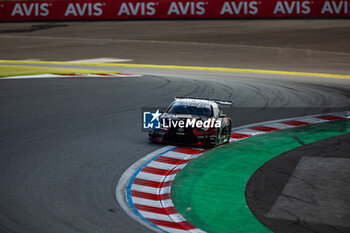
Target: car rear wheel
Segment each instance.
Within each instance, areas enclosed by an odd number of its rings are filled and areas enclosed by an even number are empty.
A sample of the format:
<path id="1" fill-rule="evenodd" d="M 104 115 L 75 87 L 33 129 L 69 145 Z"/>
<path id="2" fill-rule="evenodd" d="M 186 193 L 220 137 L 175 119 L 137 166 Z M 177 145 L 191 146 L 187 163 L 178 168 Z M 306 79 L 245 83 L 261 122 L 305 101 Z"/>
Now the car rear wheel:
<path id="1" fill-rule="evenodd" d="M 227 135 L 226 133 L 227 140 L 226 138 L 225 143 L 229 143 L 231 135 L 231 122 L 228 126 L 227 131 Z"/>

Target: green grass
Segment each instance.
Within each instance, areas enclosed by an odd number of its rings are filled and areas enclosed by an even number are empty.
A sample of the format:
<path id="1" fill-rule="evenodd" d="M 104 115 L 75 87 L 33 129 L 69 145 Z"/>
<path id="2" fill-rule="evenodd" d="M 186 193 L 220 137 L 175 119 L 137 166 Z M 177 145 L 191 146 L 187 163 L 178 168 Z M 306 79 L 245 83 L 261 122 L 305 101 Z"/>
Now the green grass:
<path id="1" fill-rule="evenodd" d="M 300 140 L 306 144 L 343 134 L 350 133 L 350 120 L 342 120 L 309 125 L 282 130 L 255 136 L 220 147 L 204 154 L 187 165 L 176 177 L 172 185 L 171 192 L 172 199 L 177 210 L 189 221 L 197 227 L 207 232 L 214 233 L 269 233 L 270 231 L 256 219 L 249 209 L 245 200 L 245 188 L 248 181 L 252 174 L 266 162 L 275 157 L 300 146 Z"/>
<path id="2" fill-rule="evenodd" d="M 90 70 L 84 69 L 77 69 L 55 68 L 44 67 L 28 66 L 24 66 L 4 65 L 0 65 L 0 77 L 20 76 L 25 75 L 49 74 L 105 74 L 118 73 L 120 72 L 112 71 Z"/>

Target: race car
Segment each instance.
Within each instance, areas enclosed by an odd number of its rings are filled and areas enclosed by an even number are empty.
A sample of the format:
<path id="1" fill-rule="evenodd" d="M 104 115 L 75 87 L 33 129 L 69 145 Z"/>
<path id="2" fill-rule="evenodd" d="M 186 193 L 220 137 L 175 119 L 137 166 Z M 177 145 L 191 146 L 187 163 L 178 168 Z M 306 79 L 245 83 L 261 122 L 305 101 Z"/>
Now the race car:
<path id="1" fill-rule="evenodd" d="M 219 105 L 228 105 L 232 106 L 232 102 L 220 100 L 189 97 L 176 97 L 166 111 L 160 116 L 160 127 L 149 131 L 149 139 L 153 142 L 157 142 L 175 144 L 181 144 L 204 147 L 216 147 L 221 144 L 228 143 L 230 139 L 231 129 L 231 119 L 224 114 Z"/>

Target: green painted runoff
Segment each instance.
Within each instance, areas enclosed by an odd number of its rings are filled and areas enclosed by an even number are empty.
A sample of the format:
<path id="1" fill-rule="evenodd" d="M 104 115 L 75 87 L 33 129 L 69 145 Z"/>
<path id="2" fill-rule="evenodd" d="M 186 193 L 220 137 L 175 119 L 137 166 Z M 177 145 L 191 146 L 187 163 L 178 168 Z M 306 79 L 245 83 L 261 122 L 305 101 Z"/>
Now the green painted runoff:
<path id="1" fill-rule="evenodd" d="M 247 206 L 245 199 L 245 186 L 251 176 L 258 168 L 271 159 L 279 155 L 302 145 L 350 132 L 350 120 L 340 120 L 331 122 L 315 124 L 277 131 L 249 138 L 229 144 L 208 152 L 204 154 L 187 165 L 176 177 L 172 186 L 171 196 L 177 210 L 189 221 L 197 227 L 209 233 L 250 232 L 258 233 L 267 232 L 271 232 L 256 219 Z"/>

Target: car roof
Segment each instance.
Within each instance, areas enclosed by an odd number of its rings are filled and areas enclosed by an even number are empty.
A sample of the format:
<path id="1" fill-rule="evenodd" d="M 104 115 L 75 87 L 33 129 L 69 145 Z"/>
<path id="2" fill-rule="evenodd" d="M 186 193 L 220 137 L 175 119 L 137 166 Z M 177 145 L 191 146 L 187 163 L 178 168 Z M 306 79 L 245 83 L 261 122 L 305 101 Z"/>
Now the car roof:
<path id="1" fill-rule="evenodd" d="M 218 104 L 213 101 L 209 100 L 196 99 L 186 98 L 182 98 L 184 99 L 179 99 L 174 101 L 173 104 L 181 105 L 185 105 L 196 106 L 203 107 L 218 106 Z"/>

